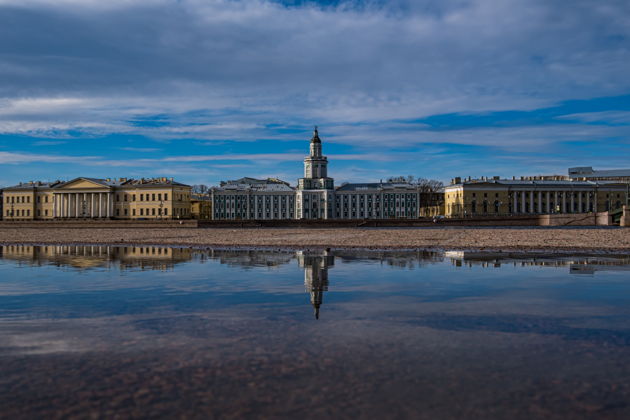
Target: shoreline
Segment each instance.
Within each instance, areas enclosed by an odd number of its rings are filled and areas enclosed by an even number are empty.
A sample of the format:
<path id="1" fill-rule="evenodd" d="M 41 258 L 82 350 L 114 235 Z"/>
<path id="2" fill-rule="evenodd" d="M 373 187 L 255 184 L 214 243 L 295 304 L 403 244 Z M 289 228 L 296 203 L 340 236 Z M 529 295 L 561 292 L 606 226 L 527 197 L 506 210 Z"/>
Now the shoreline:
<path id="1" fill-rule="evenodd" d="M 539 256 L 540 258 L 562 256 L 579 256 L 583 257 L 594 256 L 624 257 L 630 255 L 630 249 L 598 248 L 499 248 L 457 247 L 450 248 L 438 247 L 421 247 L 417 248 L 401 247 L 335 247 L 291 246 L 261 245 L 254 246 L 244 245 L 227 246 L 221 245 L 200 245 L 141 243 L 97 243 L 75 242 L 39 242 L 35 243 L 25 242 L 0 242 L 0 246 L 80 246 L 145 247 L 187 249 L 202 251 L 206 250 L 223 251 L 265 251 L 294 252 L 298 251 L 317 252 L 325 251 L 332 252 L 359 252 L 363 253 L 380 252 L 436 252 L 441 253 L 453 251 L 458 252 L 474 252 L 490 254 L 500 254 L 504 256 Z"/>
<path id="2" fill-rule="evenodd" d="M 275 250 L 317 250 L 402 251 L 467 251 L 505 253 L 515 252 L 567 254 L 587 253 L 594 254 L 630 254 L 630 230 L 620 229 L 584 227 L 560 228 L 523 228 L 519 229 L 498 227 L 494 228 L 432 228 L 390 228 L 316 229 L 278 228 L 206 229 L 184 230 L 175 228 L 147 229 L 118 229 L 96 228 L 73 229 L 45 228 L 40 229 L 0 228 L 0 245 L 30 245 L 145 246 L 209 249 Z"/>

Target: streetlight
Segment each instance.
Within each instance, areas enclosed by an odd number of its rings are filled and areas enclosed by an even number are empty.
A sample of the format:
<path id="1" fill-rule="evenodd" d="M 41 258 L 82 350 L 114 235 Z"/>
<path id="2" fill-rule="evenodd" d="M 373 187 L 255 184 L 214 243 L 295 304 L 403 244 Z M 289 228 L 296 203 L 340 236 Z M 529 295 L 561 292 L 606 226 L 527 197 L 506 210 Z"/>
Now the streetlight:
<path id="1" fill-rule="evenodd" d="M 160 203 L 159 208 L 160 206 L 159 215 L 159 219 L 162 220 L 163 210 L 164 205 L 164 201 L 162 200 L 160 200 Z"/>

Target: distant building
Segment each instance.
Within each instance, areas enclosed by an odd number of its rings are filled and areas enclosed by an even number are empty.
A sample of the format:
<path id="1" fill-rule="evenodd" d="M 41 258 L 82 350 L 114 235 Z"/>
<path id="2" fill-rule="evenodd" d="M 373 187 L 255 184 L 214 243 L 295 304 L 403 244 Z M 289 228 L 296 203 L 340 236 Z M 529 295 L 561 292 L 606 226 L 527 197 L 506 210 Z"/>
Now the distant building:
<path id="1" fill-rule="evenodd" d="M 191 198 L 191 218 L 199 220 L 208 220 L 212 219 L 212 205 L 211 196 L 204 194 L 198 194 L 192 193 Z"/>
<path id="2" fill-rule="evenodd" d="M 123 178 L 115 179 L 101 179 L 81 177 L 67 182 L 60 181 L 50 182 L 33 182 L 23 183 L 3 190 L 4 220 L 94 219 L 158 219 L 191 218 L 190 208 L 191 187 L 174 181 L 170 178 L 132 179 Z"/>
<path id="3" fill-rule="evenodd" d="M 445 216 L 454 217 L 524 214 L 576 213 L 600 212 L 620 209 L 628 201 L 628 184 L 612 181 L 577 181 L 537 179 L 533 178 L 524 180 L 491 178 L 463 180 L 456 177 L 449 186 L 445 187 Z"/>
<path id="4" fill-rule="evenodd" d="M 295 189 L 285 182 L 274 178 L 263 180 L 252 178 L 242 178 L 237 180 L 222 182 L 220 187 L 211 188 L 212 215 L 214 220 L 268 220 L 291 219 L 295 218 Z"/>
<path id="5" fill-rule="evenodd" d="M 595 170 L 591 167 L 576 167 L 568 169 L 569 178 L 579 180 L 602 181 L 613 181 L 630 182 L 630 169 L 600 170 Z"/>
<path id="6" fill-rule="evenodd" d="M 220 187 L 212 188 L 213 220 L 321 219 L 354 219 L 417 218 L 421 215 L 429 217 L 439 213 L 443 203 L 443 194 L 438 192 L 430 193 L 424 192 L 421 187 L 403 180 L 391 182 L 343 184 L 336 189 L 334 185 L 334 179 L 328 176 L 328 158 L 322 154 L 322 143 L 316 127 L 310 142 L 310 153 L 304 160 L 304 176 L 298 180 L 297 188 L 293 188 L 286 182 L 275 179 L 262 180 L 251 178 L 242 178 L 238 180 L 222 182 Z"/>

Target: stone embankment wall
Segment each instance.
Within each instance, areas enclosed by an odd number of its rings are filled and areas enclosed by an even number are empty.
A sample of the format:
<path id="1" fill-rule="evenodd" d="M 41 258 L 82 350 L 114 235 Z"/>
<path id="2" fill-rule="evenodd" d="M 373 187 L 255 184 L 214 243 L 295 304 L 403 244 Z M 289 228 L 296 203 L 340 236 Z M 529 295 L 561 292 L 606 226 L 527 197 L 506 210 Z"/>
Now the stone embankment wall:
<path id="1" fill-rule="evenodd" d="M 15 227 L 38 228 L 172 228 L 176 227 L 187 228 L 198 228 L 198 220 L 148 220 L 144 221 L 134 220 L 38 220 L 36 221 L 0 221 L 0 227 Z"/>
<path id="2" fill-rule="evenodd" d="M 608 212 L 593 214 L 562 214 L 519 216 L 448 218 L 395 219 L 379 220 L 370 219 L 364 220 L 234 220 L 209 221 L 187 220 L 66 220 L 34 221 L 0 221 L 0 227 L 51 228 L 195 228 L 232 228 L 236 227 L 249 228 L 263 227 L 316 228 L 380 227 L 430 227 L 453 226 L 594 226 L 608 226 L 612 224 L 612 218 Z M 625 211 L 622 220 L 622 226 L 630 226 L 630 211 Z"/>
<path id="3" fill-rule="evenodd" d="M 608 226 L 612 225 L 612 217 L 606 211 L 601 213 L 573 214 L 557 214 L 543 215 L 539 216 L 540 222 L 539 226 Z"/>
<path id="4" fill-rule="evenodd" d="M 630 227 L 630 208 L 627 207 L 629 206 L 624 206 L 623 209 L 623 213 L 620 222 L 620 226 L 626 227 Z"/>

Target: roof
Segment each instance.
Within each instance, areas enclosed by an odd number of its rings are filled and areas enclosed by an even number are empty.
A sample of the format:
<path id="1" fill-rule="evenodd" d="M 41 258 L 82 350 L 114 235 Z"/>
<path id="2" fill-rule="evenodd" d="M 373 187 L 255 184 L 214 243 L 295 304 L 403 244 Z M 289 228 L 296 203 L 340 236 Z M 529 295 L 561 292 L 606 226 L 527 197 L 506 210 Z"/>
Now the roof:
<path id="1" fill-rule="evenodd" d="M 62 181 L 47 182 L 35 181 L 31 181 L 26 183 L 22 183 L 12 186 L 4 188 L 3 191 L 8 190 L 26 190 L 45 189 L 52 188 L 60 184 Z"/>
<path id="2" fill-rule="evenodd" d="M 614 185 L 625 185 L 625 183 L 614 181 L 587 181 L 565 180 L 508 180 L 500 179 L 498 180 L 474 180 L 461 182 L 446 186 L 446 188 L 461 186 L 491 185 L 506 186 L 553 186 L 588 187 Z"/>
<path id="3" fill-rule="evenodd" d="M 321 141 L 318 135 L 318 131 L 317 126 L 314 128 L 313 137 L 311 138 L 311 142 L 316 143 L 321 143 Z"/>
<path id="4" fill-rule="evenodd" d="M 291 192 L 295 190 L 294 188 L 286 184 L 282 183 L 258 184 L 235 184 L 231 183 L 218 187 L 214 187 L 213 190 L 218 191 L 259 191 L 280 192 L 289 191 Z"/>
<path id="5" fill-rule="evenodd" d="M 109 179 L 105 179 L 86 177 L 78 177 L 68 181 L 58 181 L 50 182 L 32 181 L 27 183 L 23 183 L 10 187 L 5 188 L 4 190 L 27 190 L 55 188 L 62 188 L 70 183 L 79 180 L 86 180 L 106 187 L 129 186 L 134 186 L 138 187 L 147 186 L 153 186 L 172 185 L 189 187 L 188 185 L 177 182 L 170 178 L 161 177 L 159 178 L 151 178 L 131 179 L 127 178 Z"/>
<path id="6" fill-rule="evenodd" d="M 399 190 L 401 189 L 406 190 L 410 190 L 417 191 L 417 186 L 407 183 L 394 183 L 387 182 L 383 183 L 345 183 L 338 187 L 337 187 L 336 191 L 343 192 L 374 190 L 382 191 L 383 190 Z"/>
<path id="7" fill-rule="evenodd" d="M 246 177 L 235 180 L 222 181 L 219 187 L 214 187 L 215 190 L 226 190 L 271 191 L 294 191 L 294 189 L 289 183 L 276 178 L 259 179 Z"/>
<path id="8" fill-rule="evenodd" d="M 568 169 L 568 173 L 570 177 L 579 178 L 586 178 L 609 177 L 630 177 L 630 169 L 623 169 L 601 170 L 595 170 L 591 167 L 576 167 Z"/>

